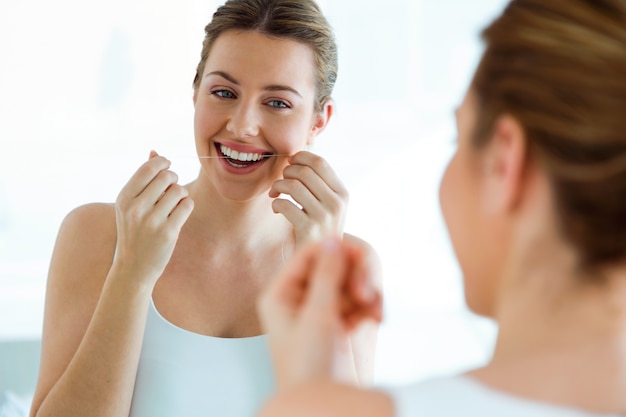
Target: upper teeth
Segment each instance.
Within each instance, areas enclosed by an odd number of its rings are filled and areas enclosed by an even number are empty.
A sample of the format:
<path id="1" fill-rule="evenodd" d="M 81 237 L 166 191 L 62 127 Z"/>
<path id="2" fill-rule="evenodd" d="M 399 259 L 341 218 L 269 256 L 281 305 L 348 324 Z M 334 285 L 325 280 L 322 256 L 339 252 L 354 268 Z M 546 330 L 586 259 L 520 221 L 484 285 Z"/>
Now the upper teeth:
<path id="1" fill-rule="evenodd" d="M 263 159 L 264 155 L 257 153 L 250 153 L 240 152 L 233 150 L 229 148 L 224 145 L 220 145 L 220 151 L 227 157 L 231 159 L 242 161 L 257 161 Z"/>

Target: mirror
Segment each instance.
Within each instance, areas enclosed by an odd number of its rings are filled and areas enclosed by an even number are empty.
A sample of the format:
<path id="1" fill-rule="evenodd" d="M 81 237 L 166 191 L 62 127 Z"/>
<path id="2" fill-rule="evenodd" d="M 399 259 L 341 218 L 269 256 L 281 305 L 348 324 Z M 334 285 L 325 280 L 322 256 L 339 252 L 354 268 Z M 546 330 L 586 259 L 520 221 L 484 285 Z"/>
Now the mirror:
<path id="1" fill-rule="evenodd" d="M 151 148 L 170 158 L 183 183 L 197 175 L 193 138 L 191 84 L 199 56 L 204 27 L 220 2 L 208 0 L 150 3 L 115 0 L 100 4 L 74 0 L 36 1 L 6 4 L 0 18 L 0 92 L 0 133 L 3 162 L 0 166 L 0 343 L 40 338 L 47 269 L 57 230 L 64 216 L 74 207 L 93 201 L 112 201 Z M 378 383 L 397 383 L 424 378 L 436 373 L 460 370 L 485 360 L 493 344 L 494 325 L 469 314 L 464 306 L 460 277 L 440 217 L 437 195 L 439 178 L 454 147 L 453 109 L 461 99 L 481 51 L 479 29 L 502 9 L 507 0 L 484 0 L 480 2 L 412 0 L 319 1 L 334 30 L 339 44 L 339 77 L 334 94 L 337 107 L 334 118 L 313 149 L 329 161 L 352 193 L 346 230 L 369 241 L 379 251 L 385 272 L 386 320 L 380 335 L 376 368 Z M 420 357 L 409 363 L 399 358 Z"/>

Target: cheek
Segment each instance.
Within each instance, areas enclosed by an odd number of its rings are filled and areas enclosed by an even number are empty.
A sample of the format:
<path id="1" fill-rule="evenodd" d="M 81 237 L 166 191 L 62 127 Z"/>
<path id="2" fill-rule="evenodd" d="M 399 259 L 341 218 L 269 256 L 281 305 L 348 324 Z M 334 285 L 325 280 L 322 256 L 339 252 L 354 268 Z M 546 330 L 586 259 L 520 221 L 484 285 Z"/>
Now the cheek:
<path id="1" fill-rule="evenodd" d="M 285 117 L 276 119 L 268 119 L 263 127 L 263 134 L 265 138 L 278 153 L 291 155 L 303 149 L 309 140 L 311 135 L 311 123 L 309 118 L 297 117 Z"/>
<path id="2" fill-rule="evenodd" d="M 454 155 L 447 166 L 441 181 L 439 191 L 439 197 L 442 213 L 450 240 L 456 257 L 462 268 L 462 256 L 464 252 L 463 243 L 464 239 L 462 237 L 464 232 L 463 227 L 463 206 L 460 201 L 458 178 L 458 155 Z"/>
<path id="3" fill-rule="evenodd" d="M 487 225 L 481 219 L 478 206 L 477 188 L 472 180 L 470 171 L 462 166 L 459 156 L 455 155 L 446 169 L 440 185 L 439 195 L 442 212 L 454 252 L 463 276 L 465 298 L 469 308 L 476 313 L 484 315 L 490 315 L 493 290 L 492 279 L 489 266 L 491 257 L 488 242 L 488 236 L 485 229 Z"/>
<path id="4" fill-rule="evenodd" d="M 201 103 L 195 106 L 194 117 L 194 135 L 197 145 L 203 144 L 207 146 L 206 139 L 214 135 L 218 130 L 219 132 L 221 122 L 224 118 L 219 112 L 206 108 Z"/>

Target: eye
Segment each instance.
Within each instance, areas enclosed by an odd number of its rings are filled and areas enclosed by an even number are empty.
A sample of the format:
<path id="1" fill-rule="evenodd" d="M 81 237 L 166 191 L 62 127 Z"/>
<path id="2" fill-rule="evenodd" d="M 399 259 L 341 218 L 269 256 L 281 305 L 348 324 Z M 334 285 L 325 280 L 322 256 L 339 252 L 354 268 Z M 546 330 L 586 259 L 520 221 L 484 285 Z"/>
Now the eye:
<path id="1" fill-rule="evenodd" d="M 285 101 L 279 100 L 271 100 L 266 103 L 271 107 L 281 109 L 288 109 L 292 107 L 287 103 Z"/>
<path id="2" fill-rule="evenodd" d="M 211 95 L 215 95 L 221 98 L 228 99 L 232 99 L 236 98 L 235 94 L 231 91 L 229 90 L 222 89 L 218 90 L 214 90 L 210 92 Z"/>

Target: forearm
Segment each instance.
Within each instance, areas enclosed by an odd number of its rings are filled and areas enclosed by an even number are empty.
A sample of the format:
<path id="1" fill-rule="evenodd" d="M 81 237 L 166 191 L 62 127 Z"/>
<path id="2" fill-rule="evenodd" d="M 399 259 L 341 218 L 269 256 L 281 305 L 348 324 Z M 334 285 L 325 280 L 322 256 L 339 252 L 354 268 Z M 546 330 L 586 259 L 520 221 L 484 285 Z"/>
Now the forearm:
<path id="1" fill-rule="evenodd" d="M 379 326 L 378 323 L 371 322 L 363 324 L 361 328 L 356 331 L 350 338 L 350 345 L 351 349 L 354 373 L 358 386 L 363 387 L 367 387 L 372 385 L 374 381 L 375 367 L 375 358 Z"/>
<path id="2" fill-rule="evenodd" d="M 151 295 L 151 288 L 137 284 L 135 280 L 119 271 L 112 269 L 108 276 L 92 318 L 84 336 L 77 350 L 65 371 L 49 392 L 38 409 L 33 411 L 33 416 L 105 416 L 109 417 L 128 416 L 130 407 L 145 325 L 147 310 Z"/>

